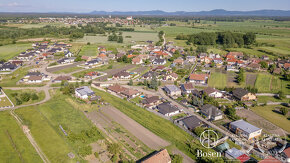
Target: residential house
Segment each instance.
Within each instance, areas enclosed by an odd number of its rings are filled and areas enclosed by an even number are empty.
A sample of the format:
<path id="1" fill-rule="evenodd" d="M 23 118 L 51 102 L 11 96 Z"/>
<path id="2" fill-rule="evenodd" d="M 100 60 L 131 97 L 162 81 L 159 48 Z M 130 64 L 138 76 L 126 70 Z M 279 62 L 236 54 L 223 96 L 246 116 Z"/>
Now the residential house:
<path id="1" fill-rule="evenodd" d="M 246 68 L 249 69 L 259 71 L 261 67 L 261 65 L 257 63 L 252 63 L 248 64 Z"/>
<path id="2" fill-rule="evenodd" d="M 130 78 L 131 76 L 132 75 L 128 72 L 126 71 L 123 71 L 119 72 L 115 74 L 114 74 L 112 78 L 116 80 L 126 80 Z"/>
<path id="3" fill-rule="evenodd" d="M 163 102 L 165 103 L 162 103 L 158 105 L 157 106 L 158 112 L 166 116 L 172 116 L 178 114 L 180 111 L 178 108 L 172 105 L 168 102 Z"/>
<path id="4" fill-rule="evenodd" d="M 108 89 L 109 91 L 119 94 L 127 88 L 120 86 L 122 85 L 116 84 L 109 86 Z"/>
<path id="5" fill-rule="evenodd" d="M 92 60 L 93 58 L 90 56 L 82 56 L 81 59 L 87 61 L 87 62 Z"/>
<path id="6" fill-rule="evenodd" d="M 206 74 L 191 74 L 189 77 L 189 82 L 191 82 L 197 84 L 206 84 L 207 83 L 208 75 Z"/>
<path id="7" fill-rule="evenodd" d="M 231 65 L 227 65 L 226 68 L 227 71 L 230 71 L 239 72 L 239 68 L 238 70 L 236 67 Z"/>
<path id="8" fill-rule="evenodd" d="M 121 91 L 121 94 L 125 96 L 127 98 L 129 98 L 127 99 L 138 97 L 136 96 L 140 95 L 140 92 L 136 90 L 127 88 L 125 90 Z"/>
<path id="9" fill-rule="evenodd" d="M 161 71 L 166 69 L 166 67 L 162 65 L 158 66 L 151 71 Z"/>
<path id="10" fill-rule="evenodd" d="M 178 58 L 174 60 L 173 63 L 173 64 L 178 65 L 183 65 L 184 64 L 184 60 L 182 58 Z"/>
<path id="11" fill-rule="evenodd" d="M 235 121 L 230 123 L 229 128 L 231 131 L 238 135 L 243 137 L 247 139 L 247 140 L 256 139 L 262 134 L 262 129 L 259 128 L 247 122 L 242 119 Z"/>
<path id="12" fill-rule="evenodd" d="M 203 92 L 205 94 L 209 96 L 210 97 L 219 98 L 223 97 L 223 95 L 219 90 L 209 87 L 208 87 L 204 89 Z"/>
<path id="13" fill-rule="evenodd" d="M 200 109 L 202 114 L 208 118 L 206 119 L 213 120 L 218 120 L 223 118 L 223 115 L 221 110 L 220 110 L 216 107 L 210 104 L 207 104 L 203 105 Z"/>
<path id="14" fill-rule="evenodd" d="M 171 163 L 171 158 L 169 154 L 166 149 L 162 149 L 164 150 L 161 150 L 157 152 L 155 152 L 144 158 L 139 161 L 136 162 L 145 163 Z"/>
<path id="15" fill-rule="evenodd" d="M 180 88 L 174 85 L 166 85 L 164 88 L 164 90 L 168 95 L 173 96 L 180 96 L 181 94 L 181 92 Z"/>
<path id="16" fill-rule="evenodd" d="M 229 52 L 226 56 L 226 58 L 230 58 L 243 59 L 243 55 L 244 56 L 242 52 Z"/>
<path id="17" fill-rule="evenodd" d="M 89 72 L 85 74 L 84 77 L 88 79 L 92 79 L 90 80 L 95 79 L 100 75 L 98 72 L 97 72 Z"/>
<path id="18" fill-rule="evenodd" d="M 64 64 L 73 63 L 76 58 L 75 57 L 72 57 L 68 58 L 63 58 L 57 61 L 59 64 Z"/>
<path id="19" fill-rule="evenodd" d="M 116 55 L 111 53 L 109 55 L 108 53 L 108 58 L 112 60 L 114 60 L 116 57 Z"/>
<path id="20" fill-rule="evenodd" d="M 175 73 L 171 73 L 169 74 L 164 76 L 163 80 L 172 81 L 176 81 L 178 79 L 178 75 Z"/>
<path id="21" fill-rule="evenodd" d="M 56 82 L 69 81 L 73 79 L 69 76 L 60 76 L 56 77 L 53 81 L 54 82 Z"/>
<path id="22" fill-rule="evenodd" d="M 142 61 L 141 57 L 136 57 L 132 59 L 132 64 L 137 64 L 135 65 L 142 64 L 143 63 L 143 59 Z"/>
<path id="23" fill-rule="evenodd" d="M 195 63 L 196 61 L 196 56 L 187 56 L 186 58 L 186 62 L 187 61 L 191 63 Z"/>
<path id="24" fill-rule="evenodd" d="M 22 66 L 23 65 L 23 61 L 15 60 L 13 61 L 11 61 L 11 63 L 17 66 Z"/>
<path id="25" fill-rule="evenodd" d="M 43 77 L 41 76 L 34 75 L 30 76 L 27 80 L 27 83 L 41 83 L 43 81 Z"/>
<path id="26" fill-rule="evenodd" d="M 64 54 L 65 57 L 68 58 L 75 56 L 72 54 L 74 53 L 72 53 L 68 50 L 66 50 Z"/>
<path id="27" fill-rule="evenodd" d="M 164 59 L 156 58 L 158 59 L 153 60 L 152 64 L 155 65 L 165 65 L 166 64 L 166 60 Z"/>
<path id="28" fill-rule="evenodd" d="M 141 103 L 147 107 L 151 107 L 152 106 L 157 105 L 162 102 L 161 101 L 159 98 L 159 96 L 148 96 L 150 97 L 146 97 L 144 100 L 143 99 Z"/>
<path id="29" fill-rule="evenodd" d="M 80 98 L 83 99 L 88 99 L 89 97 L 94 95 L 95 93 L 95 92 L 91 90 L 88 86 L 84 86 L 82 87 L 76 88 L 75 91 L 75 95 Z"/>
<path id="30" fill-rule="evenodd" d="M 200 119 L 193 115 L 186 117 L 181 119 L 177 121 L 180 125 L 187 129 L 187 130 L 192 131 L 197 127 L 201 126 L 203 123 Z"/>
<path id="31" fill-rule="evenodd" d="M 242 88 L 235 88 L 237 89 L 233 90 L 233 96 L 237 99 L 241 101 L 245 101 L 256 100 L 257 98 L 255 94 L 251 93 L 247 90 Z"/>
<path id="32" fill-rule="evenodd" d="M 98 57 L 97 59 L 93 59 L 91 60 L 86 62 L 85 65 L 90 66 L 92 66 L 100 64 L 101 61 Z"/>
<path id="33" fill-rule="evenodd" d="M 284 150 L 282 153 L 283 158 L 284 157 L 286 161 L 289 161 L 286 163 L 289 163 L 290 157 L 290 147 L 289 147 L 285 149 Z"/>
<path id="34" fill-rule="evenodd" d="M 192 92 L 194 89 L 195 91 L 195 89 L 192 83 L 184 83 L 186 84 L 181 84 L 181 88 L 182 94 L 188 94 Z"/>
<path id="35" fill-rule="evenodd" d="M 242 163 L 247 161 L 251 158 L 250 157 L 246 155 L 246 154 L 239 150 L 235 148 L 231 148 L 233 149 L 228 149 L 225 153 L 225 157 L 229 158 L 230 159 L 236 159 L 240 161 Z"/>
<path id="36" fill-rule="evenodd" d="M 283 66 L 283 67 L 286 71 L 289 70 L 290 70 L 290 63 L 285 63 Z"/>
<path id="37" fill-rule="evenodd" d="M 2 64 L 2 66 L 0 66 L 0 71 L 11 71 L 15 70 L 18 66 L 16 66 L 16 65 L 9 62 L 5 62 L 7 63 Z"/>
<path id="38" fill-rule="evenodd" d="M 157 73 L 152 71 L 150 71 L 146 72 L 146 73 L 142 75 L 141 79 L 151 80 L 154 75 L 157 77 Z"/>

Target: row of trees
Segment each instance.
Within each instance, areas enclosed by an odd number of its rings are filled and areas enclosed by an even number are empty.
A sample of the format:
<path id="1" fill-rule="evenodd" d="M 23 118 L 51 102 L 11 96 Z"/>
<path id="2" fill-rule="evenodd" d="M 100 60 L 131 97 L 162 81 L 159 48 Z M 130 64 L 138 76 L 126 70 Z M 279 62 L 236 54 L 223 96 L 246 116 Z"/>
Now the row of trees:
<path id="1" fill-rule="evenodd" d="M 35 93 L 29 93 L 27 92 L 18 94 L 17 92 L 13 93 L 10 95 L 15 98 L 16 102 L 16 105 L 20 105 L 24 102 L 27 102 L 31 100 L 35 101 L 33 100 L 38 100 L 39 98 L 37 94 Z"/>
<path id="2" fill-rule="evenodd" d="M 123 36 L 119 35 L 118 37 L 114 32 L 113 34 L 108 36 L 108 41 L 117 41 L 117 43 L 123 43 Z"/>
<path id="3" fill-rule="evenodd" d="M 218 44 L 222 45 L 227 48 L 236 47 L 242 47 L 251 45 L 255 43 L 256 41 L 256 36 L 254 33 L 250 32 L 248 32 L 244 34 L 240 33 L 236 33 L 227 31 L 228 32 L 203 32 L 195 34 L 189 35 L 179 34 L 181 35 L 176 36 L 176 39 L 179 40 L 187 40 L 188 44 L 203 45 L 214 45 Z"/>

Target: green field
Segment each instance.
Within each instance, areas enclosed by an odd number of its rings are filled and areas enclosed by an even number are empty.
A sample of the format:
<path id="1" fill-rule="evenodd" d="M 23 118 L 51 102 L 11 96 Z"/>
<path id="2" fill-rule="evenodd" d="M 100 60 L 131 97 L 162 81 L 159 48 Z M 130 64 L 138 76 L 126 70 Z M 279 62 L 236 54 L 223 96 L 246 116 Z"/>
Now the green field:
<path id="1" fill-rule="evenodd" d="M 208 83 L 210 87 L 216 88 L 220 88 L 222 89 L 226 87 L 227 87 L 227 74 L 216 72 L 212 72 L 214 73 L 211 73 Z"/>
<path id="2" fill-rule="evenodd" d="M 32 107 L 29 107 L 17 110 L 16 112 L 23 120 L 29 127 L 33 136 L 43 151 L 47 156 L 51 162 L 70 162 L 80 160 L 79 156 L 77 154 L 78 148 L 82 146 L 86 145 L 92 141 L 80 142 L 75 142 L 69 141 L 61 130 L 59 126 L 60 124 L 65 129 L 67 133 L 79 133 L 83 130 L 90 129 L 93 125 L 85 116 L 80 110 L 76 109 L 69 103 L 66 100 L 69 96 L 61 95 L 58 91 L 51 93 L 55 95 L 50 101 L 44 104 Z M 66 155 L 70 152 L 73 152 L 76 156 L 76 158 L 72 160 Z"/>
<path id="3" fill-rule="evenodd" d="M 251 110 L 253 111 L 260 116 L 261 116 L 274 124 L 282 128 L 288 132 L 290 132 L 289 123 L 289 119 L 288 121 L 287 116 L 283 116 L 282 114 L 274 112 L 273 110 L 275 110 L 275 107 L 282 107 L 280 106 L 275 106 L 271 105 L 273 106 L 264 106 L 252 107 Z"/>
<path id="4" fill-rule="evenodd" d="M 32 48 L 32 45 L 30 43 L 28 43 L 23 44 L 15 44 L 0 46 L 0 60 L 3 59 L 7 60 L 11 59 L 16 56 L 30 48 Z"/>
<path id="5" fill-rule="evenodd" d="M 256 83 L 255 81 L 255 86 L 258 90 L 258 92 L 269 93 L 277 93 L 278 91 L 282 91 L 286 94 L 290 94 L 290 91 L 289 86 L 290 82 L 280 78 L 279 76 L 274 76 L 270 74 L 259 73 L 257 76 Z"/>
<path id="6" fill-rule="evenodd" d="M 281 99 L 275 97 L 267 96 L 258 96 L 258 101 L 259 103 L 274 102 L 284 102 L 289 103 L 290 101 L 290 99 L 286 98 L 281 100 Z"/>
<path id="7" fill-rule="evenodd" d="M 79 54 L 79 55 L 84 56 L 97 56 L 98 46 L 96 45 L 84 45 L 81 49 L 80 53 Z"/>
<path id="8" fill-rule="evenodd" d="M 21 127 L 17 124 L 16 120 L 9 114 L 10 113 L 6 111 L 0 113 L 0 140 L 1 138 L 0 144 L 1 148 L 0 150 L 0 154 L 1 162 L 21 163 L 22 162 L 42 162 L 41 158 L 39 156 L 24 134 Z"/>
<path id="9" fill-rule="evenodd" d="M 130 44 L 133 42 L 131 41 L 138 42 L 145 42 L 149 40 L 157 42 L 159 39 L 157 33 L 158 32 L 150 31 L 137 31 L 133 32 L 122 32 L 123 40 L 124 38 L 124 43 L 120 43 L 108 41 L 108 36 L 106 35 L 96 35 L 94 36 L 88 35 L 81 39 L 78 39 L 74 42 L 79 43 L 86 43 L 90 42 L 92 44 L 110 44 L 121 45 Z M 130 38 L 127 37 L 130 36 Z"/>
<path id="10" fill-rule="evenodd" d="M 3 75 L 3 80 L 0 81 L 1 86 L 4 87 L 12 87 L 17 85 L 16 83 L 27 74 L 28 70 L 32 68 L 30 67 L 24 67 L 26 68 L 20 67 L 11 74 L 5 75 Z M 31 86 L 33 86 L 32 84 Z"/>

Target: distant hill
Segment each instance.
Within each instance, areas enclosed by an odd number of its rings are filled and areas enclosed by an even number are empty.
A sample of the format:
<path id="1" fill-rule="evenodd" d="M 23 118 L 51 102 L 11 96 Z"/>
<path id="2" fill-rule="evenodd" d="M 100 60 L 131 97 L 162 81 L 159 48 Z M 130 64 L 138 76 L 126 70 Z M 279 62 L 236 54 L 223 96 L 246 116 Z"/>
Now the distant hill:
<path id="1" fill-rule="evenodd" d="M 105 11 L 94 11 L 87 14 L 100 15 L 144 15 L 142 16 L 148 15 L 167 16 L 165 15 L 180 16 L 290 16 L 290 11 L 280 10 L 265 10 L 245 11 L 229 11 L 221 9 L 218 9 L 209 11 L 189 12 L 181 11 L 171 12 L 167 12 L 159 10 L 145 11 L 126 11 L 128 12 L 118 11 L 109 12 Z"/>

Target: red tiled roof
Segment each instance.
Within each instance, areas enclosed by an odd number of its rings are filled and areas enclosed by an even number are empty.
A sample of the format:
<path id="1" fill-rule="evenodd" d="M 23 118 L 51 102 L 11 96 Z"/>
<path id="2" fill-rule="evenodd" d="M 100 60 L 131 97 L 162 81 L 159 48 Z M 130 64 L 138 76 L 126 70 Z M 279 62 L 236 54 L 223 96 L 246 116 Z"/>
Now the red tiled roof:
<path id="1" fill-rule="evenodd" d="M 287 148 L 283 151 L 288 158 L 290 158 L 290 147 Z"/>
<path id="2" fill-rule="evenodd" d="M 245 154 L 242 155 L 236 158 L 241 161 L 241 163 L 245 162 L 251 158 Z"/>
<path id="3" fill-rule="evenodd" d="M 290 63 L 285 63 L 284 66 L 284 68 L 289 68 L 290 67 Z"/>
<path id="4" fill-rule="evenodd" d="M 196 80 L 205 81 L 207 76 L 206 74 L 191 74 L 189 78 L 191 80 Z"/>
<path id="5" fill-rule="evenodd" d="M 269 156 L 263 160 L 262 160 L 257 163 L 281 163 L 281 161 L 280 161 L 275 158 L 271 156 Z"/>

